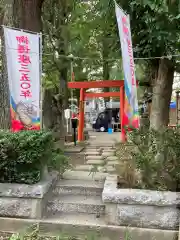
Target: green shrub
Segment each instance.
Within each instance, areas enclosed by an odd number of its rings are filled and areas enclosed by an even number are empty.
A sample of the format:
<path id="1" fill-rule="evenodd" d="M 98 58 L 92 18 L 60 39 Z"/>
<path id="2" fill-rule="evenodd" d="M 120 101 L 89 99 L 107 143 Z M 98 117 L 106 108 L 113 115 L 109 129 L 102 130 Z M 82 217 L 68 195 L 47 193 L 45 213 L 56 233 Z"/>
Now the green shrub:
<path id="1" fill-rule="evenodd" d="M 160 190 L 179 191 L 180 175 L 180 132 L 179 128 L 175 129 L 165 128 L 159 132 L 151 129 L 147 129 L 133 130 L 130 134 L 130 138 L 137 150 L 135 151 L 131 151 L 132 158 L 136 164 L 136 168 L 140 171 L 141 175 L 141 184 L 139 187 L 147 189 Z"/>
<path id="2" fill-rule="evenodd" d="M 70 168 L 69 162 L 69 158 L 66 156 L 65 156 L 64 152 L 60 149 L 57 149 L 53 150 L 52 154 L 52 158 L 48 165 L 48 168 L 51 170 L 55 170 L 61 173 L 62 173 L 66 170 Z"/>
<path id="3" fill-rule="evenodd" d="M 15 133 L 10 132 L 6 131 L 1 131 L 0 134 L 0 182 L 19 183 L 33 184 L 37 182 L 41 179 L 43 167 L 46 165 L 48 165 L 52 158 L 53 140 L 51 132 L 37 131 L 23 131 Z"/>

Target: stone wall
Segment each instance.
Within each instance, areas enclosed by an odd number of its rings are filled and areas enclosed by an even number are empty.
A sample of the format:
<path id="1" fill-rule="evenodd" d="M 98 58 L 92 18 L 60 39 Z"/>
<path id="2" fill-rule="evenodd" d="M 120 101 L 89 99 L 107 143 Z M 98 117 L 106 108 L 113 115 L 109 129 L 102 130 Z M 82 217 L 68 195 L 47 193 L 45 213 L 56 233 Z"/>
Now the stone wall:
<path id="1" fill-rule="evenodd" d="M 51 188 L 56 182 L 58 175 L 56 172 L 52 172 L 54 173 L 49 174 L 45 179 L 34 185 L 18 184 L 0 183 L 0 217 L 14 217 L 23 218 L 38 219 L 42 217 L 46 204 L 48 196 L 49 191 L 50 192 Z"/>
<path id="2" fill-rule="evenodd" d="M 180 194 L 173 192 L 166 192 L 145 190 L 135 189 L 117 189 L 116 184 L 117 176 L 110 176 L 106 179 L 103 192 L 102 197 L 106 207 L 105 209 L 106 215 L 105 214 L 107 224 L 116 225 L 146 228 L 174 230 L 179 226 L 179 209 L 177 209 L 177 206 L 180 202 Z"/>

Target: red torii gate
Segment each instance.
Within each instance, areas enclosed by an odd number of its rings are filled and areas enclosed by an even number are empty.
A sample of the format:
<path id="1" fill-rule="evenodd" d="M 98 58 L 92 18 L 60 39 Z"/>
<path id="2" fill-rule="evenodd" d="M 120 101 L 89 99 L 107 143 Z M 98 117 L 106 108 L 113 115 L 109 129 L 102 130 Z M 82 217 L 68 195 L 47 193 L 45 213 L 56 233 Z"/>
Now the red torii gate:
<path id="1" fill-rule="evenodd" d="M 84 129 L 84 102 L 85 98 L 107 97 L 120 97 L 120 118 L 121 130 L 123 125 L 122 123 L 124 110 L 124 81 L 122 80 L 112 80 L 106 81 L 108 80 L 102 81 L 98 80 L 100 81 L 80 82 L 69 82 L 68 84 L 68 88 L 75 89 L 80 89 L 80 93 L 79 110 L 79 118 L 78 137 L 78 141 L 83 141 L 84 137 L 84 133 L 83 135 Z M 120 88 L 120 92 L 112 92 L 94 93 L 89 93 L 85 92 L 85 89 L 94 88 L 104 88 L 107 87 L 118 87 Z"/>

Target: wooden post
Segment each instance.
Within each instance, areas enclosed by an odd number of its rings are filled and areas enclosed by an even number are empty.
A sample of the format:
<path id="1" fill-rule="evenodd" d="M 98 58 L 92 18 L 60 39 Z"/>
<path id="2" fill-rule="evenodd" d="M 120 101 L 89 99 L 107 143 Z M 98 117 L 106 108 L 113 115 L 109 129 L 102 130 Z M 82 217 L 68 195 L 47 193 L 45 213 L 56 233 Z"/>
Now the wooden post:
<path id="1" fill-rule="evenodd" d="M 84 132 L 84 90 L 82 87 L 80 90 L 80 98 L 79 113 L 79 119 L 78 134 L 78 141 L 82 141 L 84 137 L 83 138 Z"/>
<path id="2" fill-rule="evenodd" d="M 123 122 L 124 114 L 124 98 L 125 96 L 124 91 L 124 87 L 122 87 L 124 86 L 120 87 L 120 116 L 121 132 L 121 141 L 124 142 L 125 142 L 126 136 L 125 130 L 124 127 L 124 120 Z"/>

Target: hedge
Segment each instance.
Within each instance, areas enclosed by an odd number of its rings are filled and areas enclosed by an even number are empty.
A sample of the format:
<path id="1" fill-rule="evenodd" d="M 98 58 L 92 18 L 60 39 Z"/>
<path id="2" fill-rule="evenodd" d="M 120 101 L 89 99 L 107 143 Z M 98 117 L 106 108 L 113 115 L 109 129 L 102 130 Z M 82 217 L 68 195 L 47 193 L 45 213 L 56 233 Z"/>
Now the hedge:
<path id="1" fill-rule="evenodd" d="M 4 131 L 0 131 L 0 182 L 2 183 L 6 182 L 7 183 L 19 183 L 32 184 L 37 183 L 41 179 L 44 165 L 47 165 L 52 158 L 53 144 L 53 140 L 51 132 L 37 131 L 22 131 L 15 133 Z"/>

